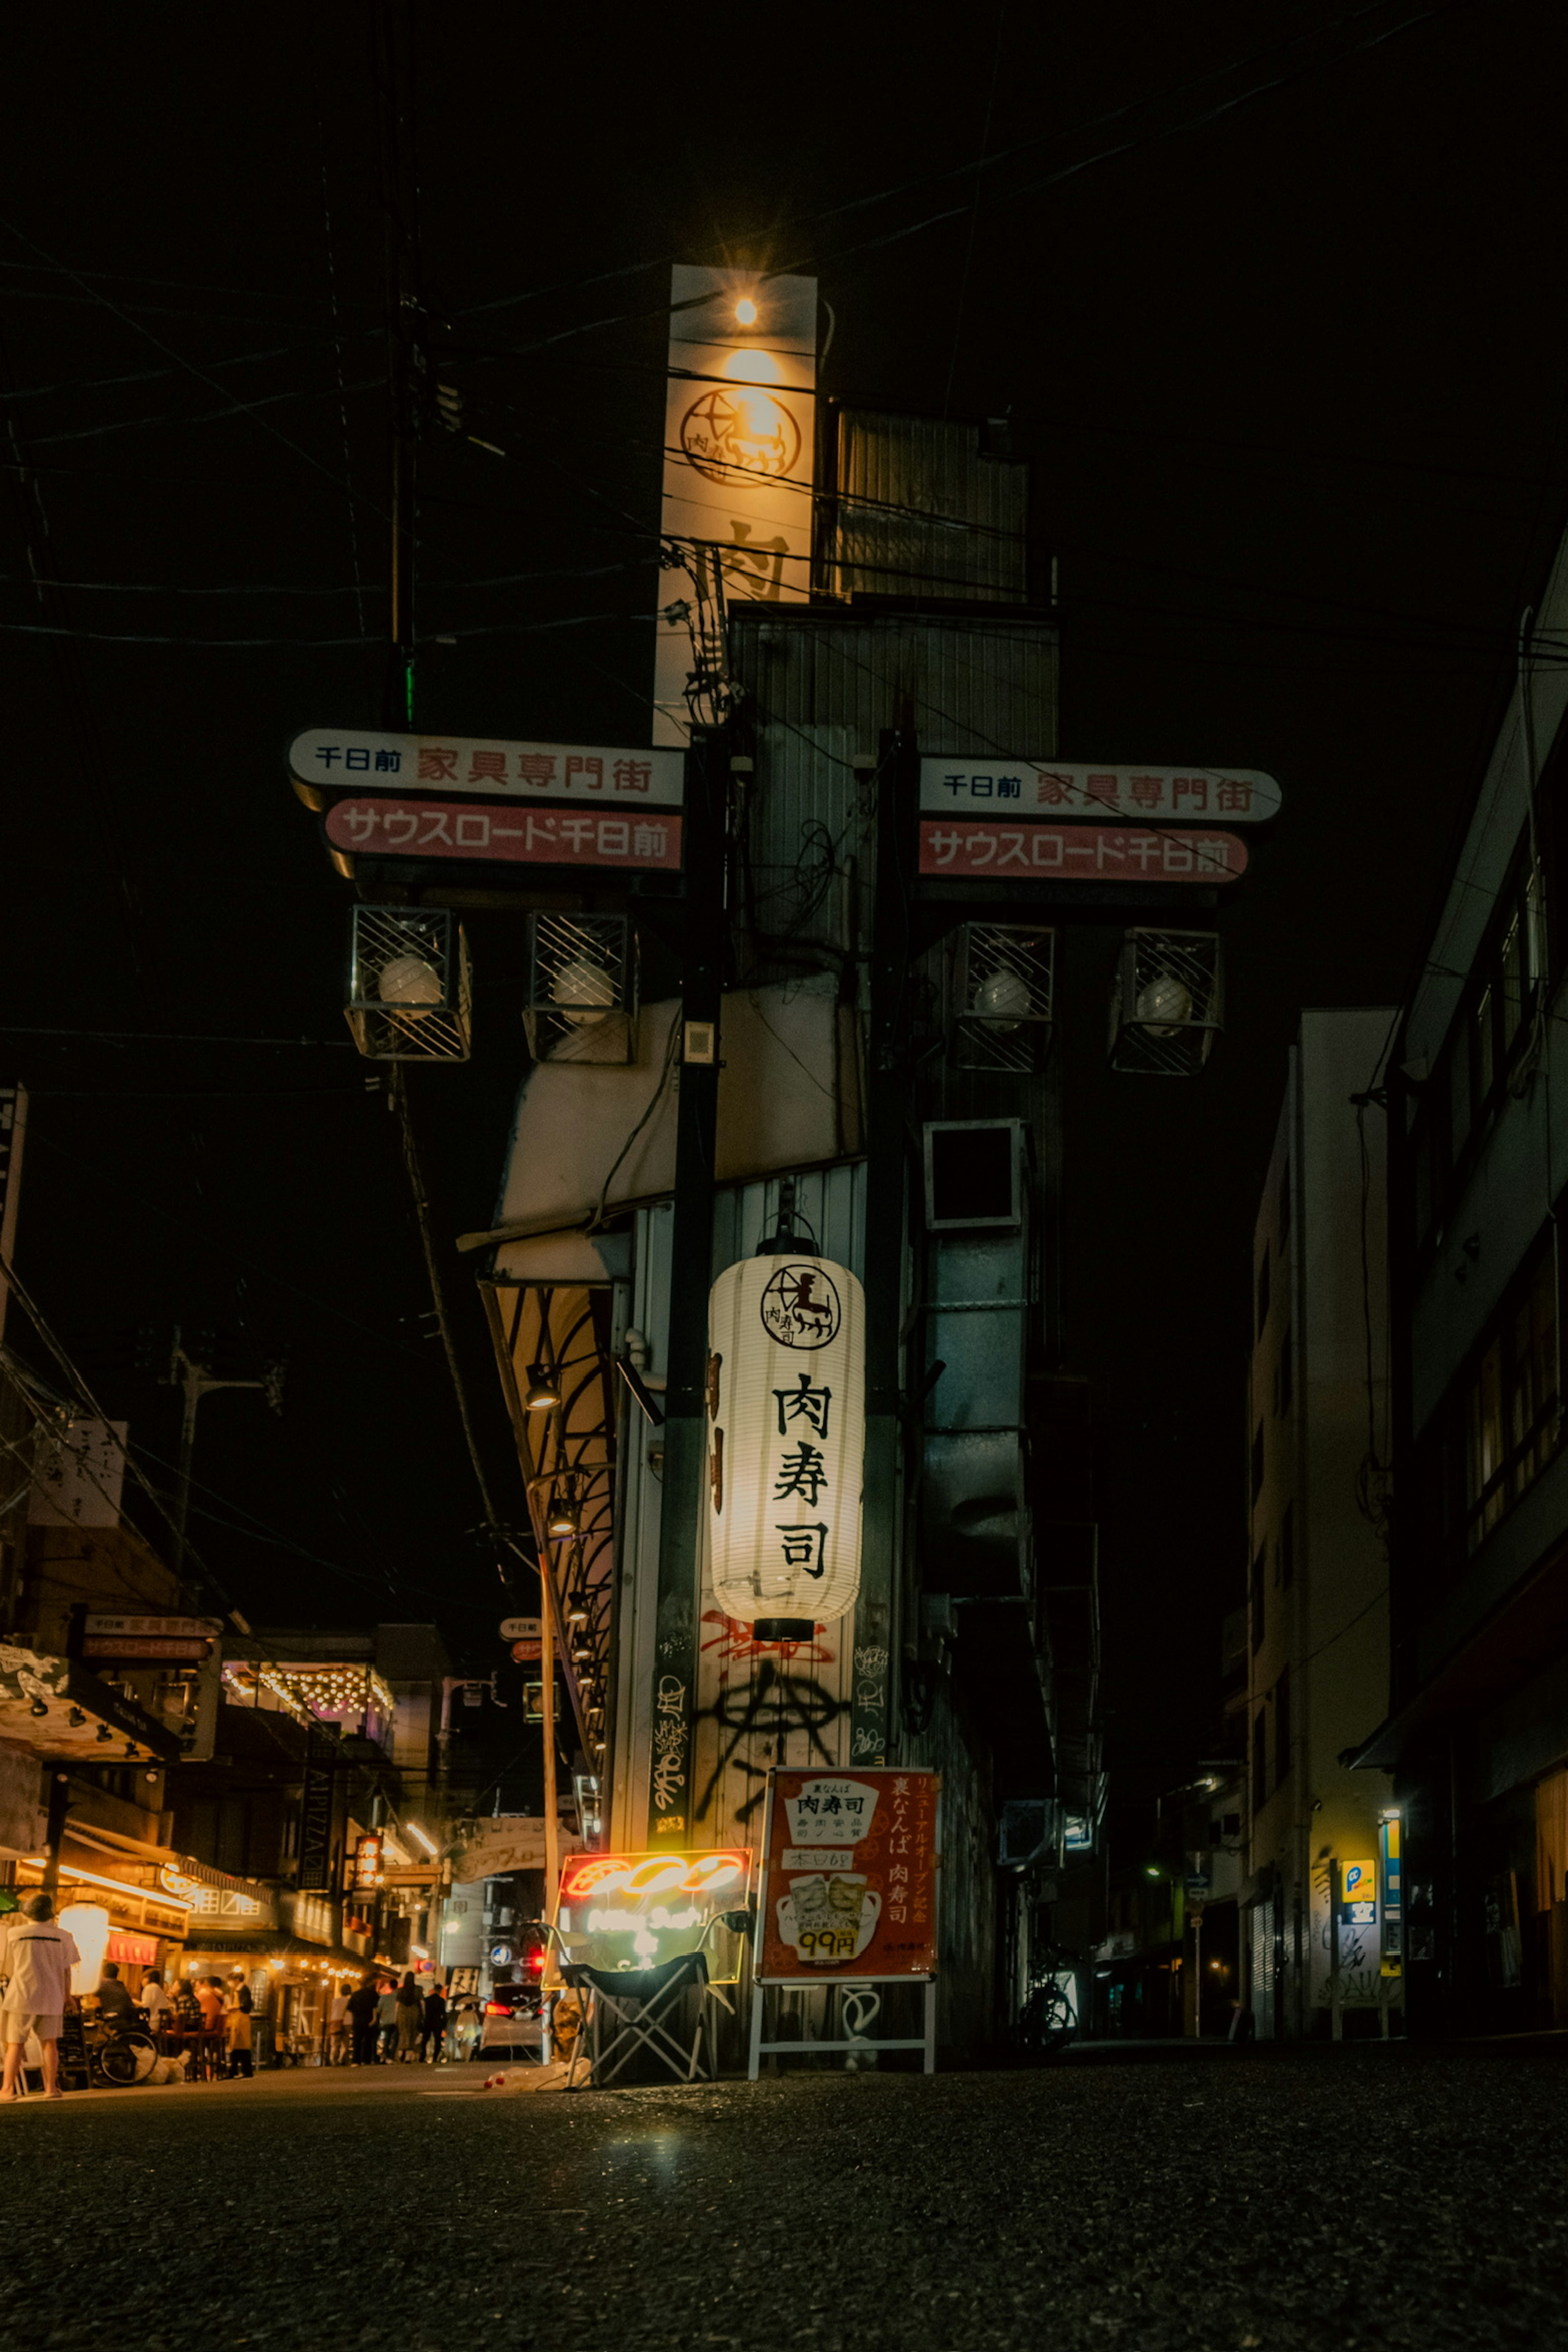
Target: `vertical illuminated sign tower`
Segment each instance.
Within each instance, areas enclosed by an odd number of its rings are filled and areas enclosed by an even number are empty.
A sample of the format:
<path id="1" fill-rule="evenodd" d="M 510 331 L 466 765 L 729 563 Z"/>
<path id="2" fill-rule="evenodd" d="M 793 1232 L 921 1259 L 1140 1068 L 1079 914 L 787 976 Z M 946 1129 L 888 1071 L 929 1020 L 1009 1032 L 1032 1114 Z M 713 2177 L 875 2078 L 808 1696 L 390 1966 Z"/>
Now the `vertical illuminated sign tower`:
<path id="1" fill-rule="evenodd" d="M 691 717 L 686 687 L 702 657 L 722 657 L 722 599 L 801 603 L 809 595 L 815 444 L 816 280 L 678 265 L 673 268 L 662 512 L 662 533 L 689 557 L 689 573 L 661 573 L 656 641 L 653 742 L 685 742 Z M 672 605 L 687 612 L 666 619 Z"/>

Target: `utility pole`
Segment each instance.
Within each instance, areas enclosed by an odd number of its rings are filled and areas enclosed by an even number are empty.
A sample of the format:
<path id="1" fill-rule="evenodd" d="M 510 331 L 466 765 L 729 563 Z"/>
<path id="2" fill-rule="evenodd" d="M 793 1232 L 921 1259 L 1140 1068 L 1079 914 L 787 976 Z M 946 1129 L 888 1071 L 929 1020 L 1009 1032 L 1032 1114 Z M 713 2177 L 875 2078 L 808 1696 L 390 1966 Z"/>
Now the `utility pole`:
<path id="1" fill-rule="evenodd" d="M 381 0 L 375 15 L 376 61 L 380 100 L 390 427 L 389 657 L 382 722 L 395 731 L 411 727 L 414 714 L 416 484 L 417 441 L 426 409 L 427 366 L 418 282 L 417 180 L 414 131 L 413 15 L 406 0 Z"/>
<path id="2" fill-rule="evenodd" d="M 187 1546 L 187 1527 L 197 1411 L 204 1397 L 217 1390 L 240 1388 L 263 1391 L 273 1412 L 280 1413 L 284 1369 L 281 1363 L 267 1365 L 260 1378 L 244 1379 L 216 1377 L 209 1366 L 197 1360 L 184 1349 L 181 1326 L 174 1328 L 169 1370 L 163 1383 L 182 1388 L 184 1398 L 175 1491 L 174 1571 L 183 1577 Z"/>
<path id="3" fill-rule="evenodd" d="M 711 1268 L 721 1001 L 726 930 L 724 895 L 729 781 L 726 735 L 722 730 L 694 726 L 686 760 L 686 894 L 683 907 L 684 963 L 676 1065 L 679 1087 L 657 1611 L 649 1714 L 652 1728 L 647 1821 L 650 1845 L 662 1835 L 679 1843 L 690 1831 L 692 1812 L 692 1735 L 696 1675 L 695 1580 L 707 1476 L 708 1306 Z"/>

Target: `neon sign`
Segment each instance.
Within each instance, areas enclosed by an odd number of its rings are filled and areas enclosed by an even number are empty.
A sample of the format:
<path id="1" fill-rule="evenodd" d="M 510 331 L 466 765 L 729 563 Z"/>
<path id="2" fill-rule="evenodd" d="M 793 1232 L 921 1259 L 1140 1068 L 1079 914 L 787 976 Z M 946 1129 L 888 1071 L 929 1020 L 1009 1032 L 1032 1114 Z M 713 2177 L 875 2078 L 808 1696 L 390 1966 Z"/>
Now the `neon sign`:
<path id="1" fill-rule="evenodd" d="M 557 1982 L 561 1959 L 616 1971 L 641 1969 L 704 1947 L 708 1952 L 710 1976 L 718 1982 L 737 1979 L 742 1935 L 714 1927 L 723 1915 L 746 1909 L 751 1873 L 751 1851 L 738 1848 L 699 1853 L 578 1856 L 566 1863 L 562 1877 L 552 1949 L 551 1980 Z"/>

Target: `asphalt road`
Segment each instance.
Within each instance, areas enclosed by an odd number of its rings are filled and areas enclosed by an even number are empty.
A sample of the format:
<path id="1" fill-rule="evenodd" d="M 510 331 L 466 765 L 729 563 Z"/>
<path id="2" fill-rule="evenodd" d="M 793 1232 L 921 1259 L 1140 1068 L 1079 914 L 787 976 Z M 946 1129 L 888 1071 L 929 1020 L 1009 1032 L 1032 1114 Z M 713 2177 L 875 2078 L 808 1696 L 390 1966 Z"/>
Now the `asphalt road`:
<path id="1" fill-rule="evenodd" d="M 800 2074 L 760 2084 L 582 2094 L 479 2094 L 479 2069 L 281 2074 L 244 2084 L 84 2095 L 0 2111 L 0 2346 L 4 2351 L 218 2352 L 229 2346 L 458 2352 L 518 2346 L 576 2352 L 661 2352 L 728 2345 L 755 2352 L 922 2352 L 927 2346 L 1110 2352 L 1263 2347 L 1568 2346 L 1568 2053 L 1538 2051 L 1206 2053 L 1146 2063 L 934 2077 Z"/>

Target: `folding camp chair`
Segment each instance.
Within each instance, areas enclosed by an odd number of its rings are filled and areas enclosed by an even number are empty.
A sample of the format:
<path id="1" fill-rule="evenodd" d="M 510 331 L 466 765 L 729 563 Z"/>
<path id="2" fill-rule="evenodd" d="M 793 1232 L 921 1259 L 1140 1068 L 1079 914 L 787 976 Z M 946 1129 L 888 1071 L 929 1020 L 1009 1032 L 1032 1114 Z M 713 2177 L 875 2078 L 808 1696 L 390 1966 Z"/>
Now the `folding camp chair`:
<path id="1" fill-rule="evenodd" d="M 585 2033 L 579 2034 L 569 2069 L 566 2087 L 572 2088 L 584 2042 L 588 2049 L 588 2080 L 594 2087 L 605 2087 L 639 2050 L 646 2050 L 674 2079 L 689 2083 L 698 2079 L 702 2063 L 710 1989 L 706 1956 L 699 1949 L 643 1970 L 612 1972 L 579 1963 L 565 1963 L 560 1971 L 566 1984 L 592 1997 Z M 688 2047 L 679 2011 L 689 1990 L 695 1985 L 699 1991 L 696 2023 Z M 716 2054 L 711 2048 L 705 2079 L 712 2079 L 716 2070 Z"/>

